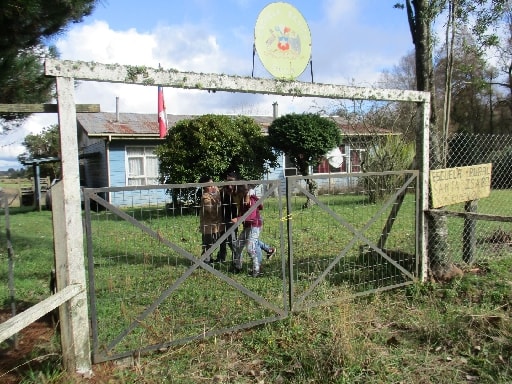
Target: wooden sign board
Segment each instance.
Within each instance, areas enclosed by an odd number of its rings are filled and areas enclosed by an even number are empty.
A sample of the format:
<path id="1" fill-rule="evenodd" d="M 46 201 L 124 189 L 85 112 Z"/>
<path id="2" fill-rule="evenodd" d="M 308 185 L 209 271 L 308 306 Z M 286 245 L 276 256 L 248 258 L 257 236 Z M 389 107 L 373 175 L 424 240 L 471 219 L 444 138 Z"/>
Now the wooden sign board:
<path id="1" fill-rule="evenodd" d="M 433 170 L 430 171 L 430 181 L 432 200 L 432 208 L 438 208 L 444 206 L 461 202 L 469 201 L 489 196 L 490 192 L 492 163 L 469 166 L 443 169 Z"/>

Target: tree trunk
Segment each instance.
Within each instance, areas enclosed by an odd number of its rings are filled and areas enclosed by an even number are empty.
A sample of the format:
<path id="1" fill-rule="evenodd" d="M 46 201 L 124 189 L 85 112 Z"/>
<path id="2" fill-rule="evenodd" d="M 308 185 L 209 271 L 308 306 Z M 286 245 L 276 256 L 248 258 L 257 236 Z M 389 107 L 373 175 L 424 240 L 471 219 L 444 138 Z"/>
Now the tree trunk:
<path id="1" fill-rule="evenodd" d="M 417 91 L 429 91 L 431 95 L 430 134 L 430 169 L 439 169 L 444 164 L 440 146 L 435 103 L 435 88 L 432 58 L 431 24 L 436 13 L 432 8 L 432 2 L 428 0 L 407 0 L 406 4 L 409 24 L 415 49 L 417 87 Z M 454 266 L 449 259 L 447 217 L 440 215 L 429 215 L 428 222 L 428 249 L 429 267 L 434 278 L 445 280 L 454 275 Z"/>
<path id="2" fill-rule="evenodd" d="M 314 196 L 318 196 L 318 185 L 315 180 L 306 178 L 305 181 L 308 188 L 308 191 Z M 308 176 L 309 174 L 309 163 L 306 163 L 302 162 L 298 164 L 298 169 L 302 176 Z M 315 204 L 316 203 L 312 200 L 307 195 L 307 199 L 302 208 L 305 209 L 309 208 Z"/>
<path id="3" fill-rule="evenodd" d="M 305 179 L 306 183 L 308 187 L 309 192 L 314 196 L 318 196 L 318 185 L 315 180 L 311 179 Z M 303 206 L 304 209 L 309 208 L 315 204 L 315 202 L 308 196 L 306 201 Z"/>

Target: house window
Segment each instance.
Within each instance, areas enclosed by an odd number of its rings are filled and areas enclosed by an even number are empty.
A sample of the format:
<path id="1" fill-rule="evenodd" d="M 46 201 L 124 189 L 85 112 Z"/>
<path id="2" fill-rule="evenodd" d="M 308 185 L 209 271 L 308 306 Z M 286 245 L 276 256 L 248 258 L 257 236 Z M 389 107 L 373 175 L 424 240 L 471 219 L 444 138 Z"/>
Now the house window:
<path id="1" fill-rule="evenodd" d="M 338 172 L 353 173 L 357 173 L 362 172 L 361 165 L 363 158 L 364 149 L 356 149 L 352 148 L 348 145 L 340 145 L 340 150 L 344 157 L 343 162 L 339 168 L 336 168 L 330 165 L 327 159 L 323 159 L 318 165 L 314 167 L 313 171 L 316 175 L 316 173 L 331 173 Z"/>
<path id="2" fill-rule="evenodd" d="M 127 167 L 127 186 L 142 185 L 154 185 L 158 184 L 158 160 L 154 152 L 155 147 L 126 147 Z"/>
<path id="3" fill-rule="evenodd" d="M 298 171 L 294 164 L 289 158 L 288 156 L 284 155 L 285 170 L 284 168 L 285 177 L 286 176 L 294 176 L 298 174 Z"/>
<path id="4" fill-rule="evenodd" d="M 362 172 L 361 165 L 361 164 L 363 160 L 363 154 L 364 150 L 362 149 L 352 149 L 350 152 L 350 172 L 354 173 L 361 172 Z"/>

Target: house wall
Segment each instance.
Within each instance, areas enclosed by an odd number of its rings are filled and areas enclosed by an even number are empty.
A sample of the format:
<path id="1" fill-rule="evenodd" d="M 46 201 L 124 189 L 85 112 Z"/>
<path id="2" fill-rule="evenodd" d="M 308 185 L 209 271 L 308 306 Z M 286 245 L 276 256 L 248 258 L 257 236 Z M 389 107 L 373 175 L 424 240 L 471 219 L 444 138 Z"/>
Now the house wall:
<path id="1" fill-rule="evenodd" d="M 126 186 L 126 161 L 125 144 L 121 142 L 111 142 L 109 146 L 109 160 L 110 172 L 109 176 L 110 180 L 110 187 L 117 187 Z"/>
<path id="2" fill-rule="evenodd" d="M 284 171 L 284 155 L 280 154 L 278 158 L 279 166 L 271 170 L 263 177 L 267 180 L 280 180 L 280 193 L 283 197 L 286 192 L 285 178 Z M 265 191 L 261 191 L 261 186 L 256 188 L 256 192 L 259 196 Z"/>
<path id="3" fill-rule="evenodd" d="M 329 191 L 329 193 L 333 193 L 357 187 L 359 177 L 345 178 L 328 178 L 329 173 L 322 174 L 323 173 L 314 172 L 315 175 L 321 174 L 326 176 L 325 178 L 315 180 L 317 183 L 319 189 L 323 191 Z M 295 175 L 291 168 L 286 166 L 285 156 L 282 154 L 278 157 L 279 166 L 271 170 L 264 178 L 268 180 L 280 180 L 280 193 L 283 197 L 286 193 L 286 176 Z M 347 152 L 351 152 L 349 144 L 342 146 Z M 256 190 L 256 194 L 261 195 L 263 192 L 259 186 Z M 291 193 L 296 193 L 299 191 L 296 190 Z M 303 187 L 305 187 L 304 183 Z"/>
<path id="4" fill-rule="evenodd" d="M 155 146 L 161 143 L 154 141 L 144 141 L 140 140 L 136 142 L 132 141 L 114 141 L 109 144 L 110 187 L 122 187 L 127 186 L 127 172 L 128 168 L 126 152 L 126 146 Z M 157 189 L 153 190 L 147 190 L 143 192 L 139 191 L 126 191 L 121 194 L 115 193 L 111 193 L 110 200 L 114 205 L 123 206 L 136 206 L 146 204 L 149 200 L 157 204 L 165 204 L 169 199 L 169 195 L 165 194 L 166 189 Z"/>
<path id="5" fill-rule="evenodd" d="M 127 166 L 126 146 L 156 146 L 161 142 L 142 140 L 119 140 L 108 142 L 103 140 L 92 143 L 82 151 L 85 156 L 81 161 L 82 178 L 86 187 L 123 187 L 127 185 Z M 337 179 L 327 177 L 323 179 L 316 179 L 319 189 L 333 193 L 357 186 L 357 177 Z M 104 198 L 116 205 L 139 205 L 148 201 L 147 193 L 143 198 L 140 191 L 133 192 L 129 191 L 122 195 L 112 193 Z M 281 154 L 278 158 L 279 165 L 263 176 L 265 180 L 280 180 L 280 193 L 283 197 L 286 193 L 286 175 L 291 171 L 286 166 L 285 156 Z M 146 192 L 152 194 L 151 201 L 158 203 L 170 200 L 164 189 Z M 264 192 L 262 186 L 258 186 L 255 192 L 261 196 Z"/>
<path id="6" fill-rule="evenodd" d="M 101 140 L 82 148 L 82 157 L 80 160 L 80 170 L 81 174 L 80 177 L 84 187 L 104 187 L 108 185 L 107 164 L 107 150 L 105 140 Z"/>

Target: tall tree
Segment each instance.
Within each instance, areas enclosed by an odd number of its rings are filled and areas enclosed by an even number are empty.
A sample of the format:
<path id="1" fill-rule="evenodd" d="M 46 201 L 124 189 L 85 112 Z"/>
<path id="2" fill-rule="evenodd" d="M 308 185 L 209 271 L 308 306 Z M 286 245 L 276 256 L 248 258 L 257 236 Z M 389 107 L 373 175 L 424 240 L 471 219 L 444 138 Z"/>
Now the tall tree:
<path id="1" fill-rule="evenodd" d="M 504 8 L 501 29 L 503 32 L 496 41 L 495 49 L 496 49 L 498 60 L 498 71 L 491 76 L 489 76 L 489 81 L 491 85 L 494 85 L 506 91 L 506 97 L 500 99 L 497 105 L 499 107 L 505 106 L 508 110 L 508 117 L 510 122 L 512 114 L 512 2 L 507 0 Z"/>
<path id="2" fill-rule="evenodd" d="M 91 14 L 99 0 L 55 0 L 51 1 L 39 0 L 7 0 L 3 2 L 0 14 L 0 103 L 40 103 L 52 100 L 54 81 L 45 77 L 43 70 L 43 60 L 49 56 L 56 57 L 56 49 L 45 45 L 49 38 L 64 31 L 69 24 L 81 22 L 83 17 Z M 10 128 L 5 122 L 20 119 L 21 115 L 11 114 L 2 114 L 0 117 L 2 130 Z"/>
<path id="3" fill-rule="evenodd" d="M 441 168 L 443 164 L 443 157 L 439 134 L 440 130 L 437 123 L 435 79 L 433 67 L 433 48 L 432 23 L 446 8 L 450 4 L 457 4 L 455 17 L 459 20 L 469 21 L 471 17 L 475 17 L 475 22 L 472 30 L 482 42 L 491 43 L 492 35 L 487 34 L 488 27 L 499 17 L 503 4 L 509 0 L 495 0 L 491 2 L 467 0 L 406 0 L 405 5 L 412 38 L 415 49 L 416 77 L 416 86 L 418 91 L 429 91 L 431 95 L 430 128 L 430 151 L 429 156 L 431 169 Z M 454 275 L 456 268 L 450 260 L 447 238 L 447 221 L 446 216 L 432 216 L 428 217 L 429 231 L 428 236 L 430 269 L 434 276 L 442 279 Z M 394 7 L 403 8 L 403 4 L 398 3 Z"/>
<path id="4" fill-rule="evenodd" d="M 430 151 L 429 156 L 431 169 L 442 168 L 442 157 L 438 134 L 433 63 L 433 45 L 431 25 L 435 18 L 441 11 L 441 1 L 429 0 L 407 0 L 405 4 L 413 43 L 415 47 L 416 87 L 418 91 L 429 91 L 431 96 L 430 124 Z M 455 267 L 450 261 L 448 254 L 447 229 L 447 220 L 445 216 L 428 216 L 428 225 L 429 262 L 431 272 L 438 278 L 443 278 L 450 275 Z"/>
<path id="5" fill-rule="evenodd" d="M 59 125 L 53 125 L 44 128 L 40 134 L 30 134 L 25 137 L 23 144 L 26 147 L 27 151 L 17 157 L 20 162 L 29 159 L 37 159 L 53 157 L 60 157 Z M 59 177 L 60 169 L 60 163 L 58 162 L 53 163 L 41 164 L 40 171 L 42 177 L 50 176 L 53 179 Z"/>
<path id="6" fill-rule="evenodd" d="M 435 75 L 437 79 L 439 94 L 445 96 L 446 103 L 443 109 L 444 118 L 443 122 L 444 144 L 446 144 L 449 134 L 458 131 L 476 133 L 489 132 L 489 87 L 487 75 L 488 67 L 482 52 L 477 46 L 472 36 L 467 29 L 461 27 L 455 35 L 450 55 L 452 64 L 448 63 L 448 57 L 442 56 L 436 65 Z M 446 68 L 451 66 L 450 77 Z M 444 150 L 445 157 L 448 151 Z"/>
<path id="7" fill-rule="evenodd" d="M 322 157 L 330 150 L 337 147 L 341 144 L 341 135 L 340 130 L 334 121 L 316 114 L 291 114 L 285 115 L 274 120 L 270 126 L 268 131 L 270 144 L 276 149 L 285 153 L 303 176 L 308 176 L 310 167 L 318 164 Z M 316 184 L 311 178 L 307 180 L 310 192 L 315 195 Z M 309 197 L 305 206 L 312 204 Z"/>

